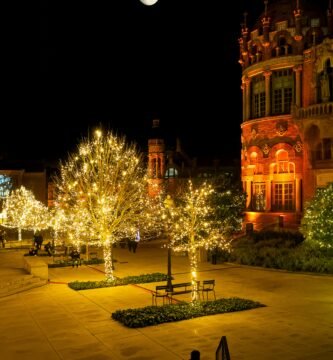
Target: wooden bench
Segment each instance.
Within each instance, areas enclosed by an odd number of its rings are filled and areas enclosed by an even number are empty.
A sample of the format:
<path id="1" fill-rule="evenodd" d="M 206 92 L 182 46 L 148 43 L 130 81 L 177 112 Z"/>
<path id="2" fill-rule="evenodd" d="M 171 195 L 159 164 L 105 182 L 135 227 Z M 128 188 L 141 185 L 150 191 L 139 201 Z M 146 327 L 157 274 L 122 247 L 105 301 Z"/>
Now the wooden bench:
<path id="1" fill-rule="evenodd" d="M 172 302 L 172 300 L 173 296 L 178 295 L 192 293 L 193 290 L 191 282 L 183 282 L 185 283 L 180 283 L 172 284 L 172 291 L 167 293 L 170 298 L 170 302 Z"/>

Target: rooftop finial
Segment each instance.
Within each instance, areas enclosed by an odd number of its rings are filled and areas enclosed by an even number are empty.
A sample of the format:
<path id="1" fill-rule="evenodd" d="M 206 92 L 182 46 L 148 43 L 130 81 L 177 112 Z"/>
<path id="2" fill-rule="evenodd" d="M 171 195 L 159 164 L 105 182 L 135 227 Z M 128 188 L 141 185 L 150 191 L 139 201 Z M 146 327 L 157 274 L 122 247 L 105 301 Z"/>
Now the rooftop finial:
<path id="1" fill-rule="evenodd" d="M 265 8 L 265 17 L 267 17 L 267 10 L 268 0 L 264 0 Z"/>
<path id="2" fill-rule="evenodd" d="M 244 14 L 244 26 L 246 29 L 247 25 L 247 17 L 248 13 L 246 12 L 244 12 L 243 16 Z"/>
<path id="3" fill-rule="evenodd" d="M 158 119 L 153 119 L 153 128 L 158 128 L 160 124 L 160 120 Z"/>

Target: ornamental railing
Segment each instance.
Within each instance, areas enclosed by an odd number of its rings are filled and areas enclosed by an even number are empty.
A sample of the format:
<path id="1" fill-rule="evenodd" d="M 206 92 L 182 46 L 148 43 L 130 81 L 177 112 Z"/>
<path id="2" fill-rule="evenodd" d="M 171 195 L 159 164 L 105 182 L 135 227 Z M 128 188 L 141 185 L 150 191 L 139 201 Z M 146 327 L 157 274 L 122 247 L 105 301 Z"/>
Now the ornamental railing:
<path id="1" fill-rule="evenodd" d="M 333 102 L 328 102 L 324 103 L 321 103 L 309 106 L 305 108 L 302 108 L 298 109 L 297 113 L 297 117 L 300 118 L 308 118 L 326 115 L 330 115 L 333 114 Z"/>

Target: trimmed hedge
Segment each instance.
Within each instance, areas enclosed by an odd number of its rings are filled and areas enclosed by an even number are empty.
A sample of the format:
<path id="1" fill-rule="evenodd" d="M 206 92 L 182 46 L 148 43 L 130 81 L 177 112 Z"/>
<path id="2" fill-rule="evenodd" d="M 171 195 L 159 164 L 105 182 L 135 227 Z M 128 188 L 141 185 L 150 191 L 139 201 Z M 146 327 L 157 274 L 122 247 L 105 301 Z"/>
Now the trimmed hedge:
<path id="1" fill-rule="evenodd" d="M 70 259 L 69 261 L 65 260 L 58 260 L 54 263 L 50 264 L 48 264 L 48 268 L 69 267 L 72 266 L 72 262 Z M 91 259 L 89 260 L 82 260 L 81 264 L 87 265 L 102 264 L 104 263 L 104 259 Z M 113 260 L 113 262 L 116 262 L 118 260 Z"/>
<path id="2" fill-rule="evenodd" d="M 168 275 L 160 273 L 153 273 L 151 274 L 144 274 L 137 276 L 129 276 L 122 278 L 116 278 L 113 280 L 91 281 L 84 282 L 76 281 L 68 283 L 68 286 L 74 290 L 84 290 L 89 289 L 109 287 L 125 285 L 131 284 L 135 284 L 155 282 L 166 281 Z"/>
<path id="3" fill-rule="evenodd" d="M 120 310 L 115 311 L 111 316 L 111 318 L 122 323 L 124 325 L 131 328 L 136 328 L 149 326 L 164 323 L 185 320 L 205 316 L 225 313 L 252 309 L 267 306 L 258 302 L 234 297 L 235 298 L 225 298 L 212 301 L 189 303 L 183 303 L 159 306 L 148 306 L 143 308 Z"/>

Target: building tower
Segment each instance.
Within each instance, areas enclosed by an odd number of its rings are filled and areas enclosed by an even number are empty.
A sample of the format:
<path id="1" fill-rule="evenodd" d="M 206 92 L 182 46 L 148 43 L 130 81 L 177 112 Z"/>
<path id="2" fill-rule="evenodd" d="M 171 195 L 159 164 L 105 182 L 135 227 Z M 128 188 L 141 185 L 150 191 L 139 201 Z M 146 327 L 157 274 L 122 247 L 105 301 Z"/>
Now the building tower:
<path id="1" fill-rule="evenodd" d="M 302 214 L 305 202 L 314 195 L 316 188 L 333 181 L 333 31 L 332 0 L 319 1 L 283 0 L 264 0 L 264 12 L 250 31 L 245 20 L 241 30 L 239 63 L 242 67 L 242 84 L 243 108 L 241 165 L 243 186 L 247 194 L 246 221 L 253 222 L 258 229 L 265 225 L 272 224 L 283 217 L 285 223 L 297 224 Z"/>
<path id="2" fill-rule="evenodd" d="M 148 140 L 148 192 L 150 196 L 154 196 L 158 195 L 162 188 L 164 180 L 165 168 L 165 145 L 163 137 L 161 133 L 160 125 L 158 118 L 153 120 L 152 132 Z"/>

